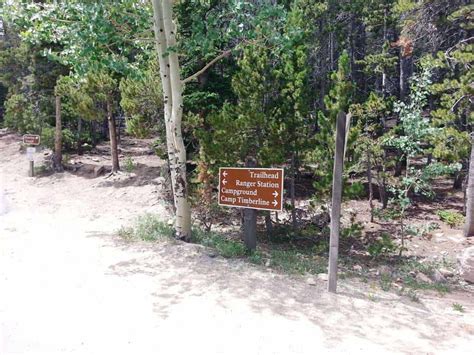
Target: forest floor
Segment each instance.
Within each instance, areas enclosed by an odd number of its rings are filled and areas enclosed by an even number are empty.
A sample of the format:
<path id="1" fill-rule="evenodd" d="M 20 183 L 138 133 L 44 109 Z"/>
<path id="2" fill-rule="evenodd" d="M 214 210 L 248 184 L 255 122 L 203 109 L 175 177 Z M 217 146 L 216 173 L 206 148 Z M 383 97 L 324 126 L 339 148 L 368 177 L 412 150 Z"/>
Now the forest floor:
<path id="1" fill-rule="evenodd" d="M 131 172 L 114 177 L 93 177 L 94 166 L 110 163 L 101 147 L 93 154 L 69 157 L 80 169 L 63 173 L 32 178 L 27 177 L 28 164 L 18 135 L 3 133 L 0 139 L 0 354 L 202 354 L 310 354 L 331 352 L 366 353 L 436 353 L 471 354 L 474 341 L 474 296 L 468 289 L 454 288 L 449 292 L 421 291 L 419 301 L 415 302 L 393 290 L 384 291 L 375 283 L 362 281 L 358 278 L 340 279 L 337 295 L 327 294 L 325 281 L 308 282 L 305 276 L 291 275 L 239 259 L 223 259 L 199 245 L 168 241 L 158 243 L 128 242 L 117 236 L 117 230 L 147 212 L 156 214 L 166 222 L 169 218 L 158 177 L 162 163 L 149 149 L 146 141 L 129 142 L 122 149 L 122 166 L 131 155 L 137 167 Z M 433 238 L 413 238 L 409 245 L 410 252 L 430 258 L 452 258 L 469 243 L 458 230 L 452 230 L 441 223 Z M 413 217 L 425 221 L 438 217 L 420 205 L 420 213 Z M 350 207 L 359 211 L 366 209 L 366 201 L 353 201 Z M 380 228 L 365 221 L 367 214 L 359 213 L 366 229 Z M 453 198 L 459 207 L 459 196 L 448 194 L 444 198 Z M 44 153 L 38 153 L 37 162 L 43 162 Z M 462 305 L 462 312 L 455 309 L 454 304 Z M 448 202 L 439 200 L 440 207 Z"/>

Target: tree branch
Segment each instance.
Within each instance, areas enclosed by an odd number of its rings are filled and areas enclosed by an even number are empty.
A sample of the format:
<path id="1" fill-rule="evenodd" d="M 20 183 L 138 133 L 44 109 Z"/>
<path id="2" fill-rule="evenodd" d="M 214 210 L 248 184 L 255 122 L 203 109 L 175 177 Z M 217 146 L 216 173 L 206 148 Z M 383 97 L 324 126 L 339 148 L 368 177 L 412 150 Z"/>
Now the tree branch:
<path id="1" fill-rule="evenodd" d="M 466 95 L 461 96 L 453 105 L 450 110 L 452 112 L 454 112 L 456 108 L 463 99 L 468 98 L 469 98 L 469 95 L 466 94 Z"/>
<path id="2" fill-rule="evenodd" d="M 194 74 L 183 80 L 182 81 L 183 84 L 185 84 L 192 81 L 197 78 L 204 73 L 217 62 L 222 59 L 225 58 L 229 57 L 231 53 L 231 50 L 227 50 L 220 54 L 207 64 L 200 70 Z"/>
<path id="3" fill-rule="evenodd" d="M 467 39 L 462 40 L 453 46 L 448 49 L 445 53 L 445 57 L 448 62 L 448 65 L 451 66 L 450 64 L 450 60 L 454 59 L 450 56 L 451 51 L 452 52 L 458 46 L 471 41 L 474 39 L 474 35 L 473 37 L 465 38 Z"/>

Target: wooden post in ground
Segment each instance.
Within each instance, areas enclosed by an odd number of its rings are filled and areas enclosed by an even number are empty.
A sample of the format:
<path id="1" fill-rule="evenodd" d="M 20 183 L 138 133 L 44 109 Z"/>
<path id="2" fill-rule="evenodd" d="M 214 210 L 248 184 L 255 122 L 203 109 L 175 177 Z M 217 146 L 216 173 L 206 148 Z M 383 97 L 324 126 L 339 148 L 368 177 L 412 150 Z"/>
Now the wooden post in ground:
<path id="1" fill-rule="evenodd" d="M 34 177 L 34 162 L 35 161 L 31 160 L 29 162 L 29 169 L 28 176 L 30 177 Z"/>
<path id="2" fill-rule="evenodd" d="M 256 241 L 257 216 L 257 210 L 250 208 L 245 208 L 243 212 L 244 226 L 244 243 L 247 249 L 251 251 L 255 250 L 257 242 Z M 255 168 L 257 164 L 256 163 L 255 159 L 251 158 L 247 158 L 246 163 L 246 167 L 251 168 Z"/>
<path id="3" fill-rule="evenodd" d="M 337 270 L 339 238 L 340 220 L 341 206 L 342 200 L 343 168 L 346 133 L 346 115 L 344 112 L 340 112 L 337 117 L 336 134 L 336 145 L 334 161 L 332 195 L 331 213 L 330 234 L 330 246 L 329 255 L 328 278 L 328 291 L 335 293 L 337 288 Z"/>
<path id="4" fill-rule="evenodd" d="M 248 250 L 256 250 L 256 236 L 257 214 L 257 210 L 249 208 L 244 208 L 244 241 L 245 245 Z"/>

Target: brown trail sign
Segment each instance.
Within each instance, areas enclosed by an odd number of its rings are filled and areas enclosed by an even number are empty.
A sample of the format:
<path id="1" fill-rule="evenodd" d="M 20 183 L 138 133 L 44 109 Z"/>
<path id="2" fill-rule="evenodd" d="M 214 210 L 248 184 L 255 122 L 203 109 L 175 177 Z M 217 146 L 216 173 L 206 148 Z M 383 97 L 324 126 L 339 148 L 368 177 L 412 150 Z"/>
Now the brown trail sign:
<path id="1" fill-rule="evenodd" d="M 283 207 L 283 169 L 245 168 L 219 168 L 219 190 L 218 201 L 219 205 L 224 206 L 256 209 L 274 211 L 281 211 Z"/>
<path id="2" fill-rule="evenodd" d="M 29 134 L 25 134 L 24 136 L 23 134 L 23 142 L 24 144 L 33 145 L 39 145 L 40 143 L 40 136 L 38 135 Z"/>

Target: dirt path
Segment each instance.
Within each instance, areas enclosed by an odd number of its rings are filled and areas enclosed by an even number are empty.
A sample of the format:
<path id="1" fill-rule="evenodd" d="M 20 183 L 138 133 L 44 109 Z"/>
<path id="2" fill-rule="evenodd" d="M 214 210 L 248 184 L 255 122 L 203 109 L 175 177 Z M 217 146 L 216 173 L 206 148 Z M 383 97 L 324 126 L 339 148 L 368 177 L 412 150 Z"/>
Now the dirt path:
<path id="1" fill-rule="evenodd" d="M 441 298 L 435 294 L 423 295 L 422 304 L 411 303 L 399 297 L 353 281 L 342 281 L 338 296 L 327 294 L 323 283 L 311 287 L 302 279 L 281 275 L 239 262 L 210 257 L 200 246 L 168 243 L 156 245 L 146 244 L 126 244 L 114 235 L 114 231 L 137 215 L 150 211 L 166 216 L 165 210 L 157 201 L 157 185 L 103 187 L 104 178 L 89 180 L 66 173 L 38 179 L 26 177 L 26 159 L 19 152 L 18 137 L 12 135 L 0 138 L 0 354 L 201 354 L 314 354 L 328 352 L 368 353 L 471 353 L 474 342 L 474 300 L 463 294 L 453 293 Z M 467 312 L 461 314 L 452 310 L 452 303 L 461 298 Z"/>

